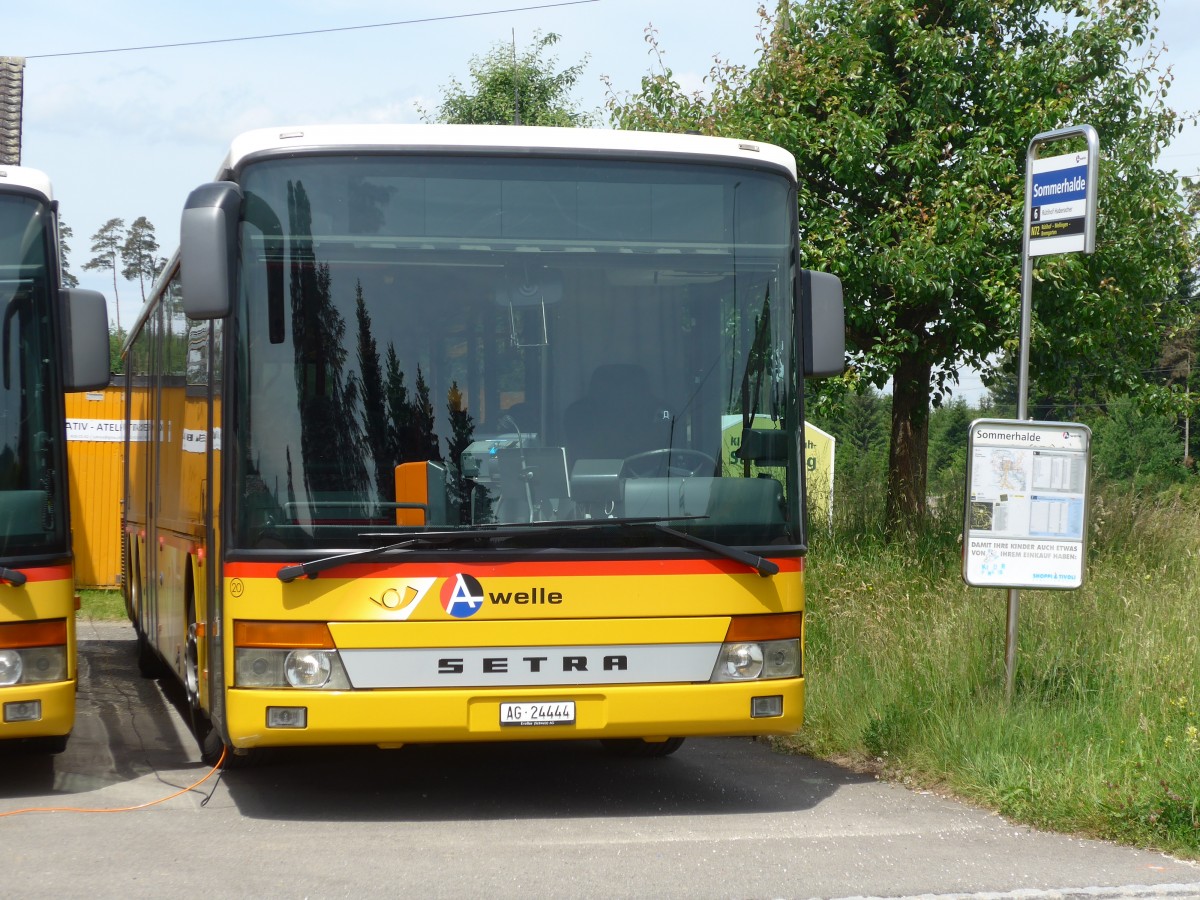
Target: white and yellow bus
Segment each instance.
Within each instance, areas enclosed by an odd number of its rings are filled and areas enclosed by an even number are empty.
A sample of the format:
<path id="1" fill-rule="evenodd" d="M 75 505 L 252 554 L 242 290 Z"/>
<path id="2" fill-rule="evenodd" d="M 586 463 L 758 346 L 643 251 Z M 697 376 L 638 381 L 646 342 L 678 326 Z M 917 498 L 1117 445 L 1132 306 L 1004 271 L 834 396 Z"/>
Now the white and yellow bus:
<path id="1" fill-rule="evenodd" d="M 105 298 L 94 291 L 60 289 L 56 204 L 49 179 L 42 172 L 24 167 L 0 165 L 0 473 L 0 744 L 57 752 L 63 750 L 74 723 L 76 682 L 75 629 L 76 605 L 71 552 L 63 391 L 102 388 L 108 382 L 109 352 Z"/>
<path id="2" fill-rule="evenodd" d="M 805 522 L 802 432 L 804 377 L 841 371 L 844 349 L 840 282 L 799 267 L 795 161 L 782 149 L 753 141 L 593 130 L 426 125 L 297 127 L 255 131 L 236 138 L 214 181 L 191 192 L 181 218 L 181 244 L 125 344 L 129 417 L 125 513 L 127 599 L 145 673 L 171 672 L 183 683 L 206 759 L 272 746 L 597 738 L 614 751 L 649 756 L 671 753 L 686 736 L 791 733 L 802 724 Z"/>

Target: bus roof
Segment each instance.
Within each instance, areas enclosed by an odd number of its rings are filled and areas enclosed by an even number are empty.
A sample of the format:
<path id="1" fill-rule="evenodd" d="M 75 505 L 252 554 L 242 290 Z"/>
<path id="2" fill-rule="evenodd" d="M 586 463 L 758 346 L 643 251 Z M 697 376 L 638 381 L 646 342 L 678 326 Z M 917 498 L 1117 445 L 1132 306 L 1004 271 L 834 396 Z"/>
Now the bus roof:
<path id="1" fill-rule="evenodd" d="M 329 125 L 282 127 L 249 131 L 236 137 L 217 177 L 226 178 L 252 156 L 277 153 L 315 153 L 343 150 L 391 150 L 444 152 L 458 150 L 527 154 L 561 151 L 567 154 L 663 155 L 778 167 L 795 179 L 796 171 L 794 157 L 781 147 L 757 141 L 696 135 L 579 128 L 524 126 L 413 124 L 409 125 Z"/>
<path id="2" fill-rule="evenodd" d="M 20 166 L 0 165 L 0 191 L 7 187 L 17 187 L 35 191 L 43 195 L 47 201 L 53 201 L 52 187 L 49 177 L 42 171 L 27 167 Z"/>

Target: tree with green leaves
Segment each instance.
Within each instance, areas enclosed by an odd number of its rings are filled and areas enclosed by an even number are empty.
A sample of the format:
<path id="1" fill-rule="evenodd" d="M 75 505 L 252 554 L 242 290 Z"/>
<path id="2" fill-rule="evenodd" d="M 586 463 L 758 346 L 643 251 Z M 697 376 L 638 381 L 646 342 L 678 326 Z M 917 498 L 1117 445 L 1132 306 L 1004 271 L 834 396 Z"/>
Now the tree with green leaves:
<path id="1" fill-rule="evenodd" d="M 1072 124 L 1092 124 L 1101 138 L 1098 252 L 1046 257 L 1036 263 L 1031 371 L 1050 394 L 1084 376 L 1096 388 L 1120 394 L 1148 389 L 1142 373 L 1153 366 L 1164 331 L 1188 311 L 1174 299 L 1177 275 L 1191 258 L 1176 179 L 1156 168 L 1160 153 L 1181 122 L 1164 100 L 1172 78 L 1155 53 L 1136 59 L 1133 52 L 1154 38 L 1155 0 L 807 0 L 765 17 L 758 65 L 746 69 L 717 63 L 708 98 L 684 93 L 666 67 L 644 78 L 638 95 L 608 97 L 613 121 L 621 128 L 689 130 L 760 139 L 784 146 L 796 156 L 799 170 L 799 216 L 804 266 L 832 271 L 843 280 L 855 378 L 880 386 L 891 380 L 892 404 L 886 520 L 893 535 L 918 524 L 925 515 L 930 408 L 948 396 L 963 365 L 983 369 L 999 351 L 1015 351 L 1018 339 L 1025 151 L 1033 135 Z"/>
<path id="2" fill-rule="evenodd" d="M 114 374 L 120 374 L 123 370 L 123 358 L 121 352 L 128 333 L 122 328 L 117 328 L 114 326 L 110 326 L 109 336 L 110 348 L 110 367 L 109 371 Z"/>
<path id="3" fill-rule="evenodd" d="M 586 60 L 557 72 L 557 58 L 545 55 L 561 38 L 556 34 L 535 32 L 532 46 L 518 54 L 515 44 L 498 43 L 483 57 L 472 57 L 469 66 L 471 85 L 467 88 L 454 78 L 445 89 L 443 101 L 434 113 L 418 107 L 425 121 L 462 124 L 535 125 L 569 127 L 583 127 L 594 124 L 595 115 L 580 111 L 570 96 L 586 64 Z"/>
<path id="4" fill-rule="evenodd" d="M 157 253 L 159 249 L 154 226 L 145 216 L 140 216 L 130 225 L 119 251 L 122 266 L 121 271 L 122 277 L 129 281 L 137 281 L 141 292 L 142 301 L 145 302 L 147 285 L 152 285 L 160 269 Z"/>
<path id="5" fill-rule="evenodd" d="M 91 236 L 92 243 L 91 252 L 95 255 L 82 265 L 85 270 L 111 271 L 113 280 L 113 306 L 116 316 L 116 326 L 119 331 L 121 327 L 120 319 L 119 294 L 117 279 L 117 263 L 123 241 L 125 224 L 123 218 L 111 218 Z"/>
<path id="6" fill-rule="evenodd" d="M 70 249 L 67 240 L 74 236 L 72 229 L 59 218 L 59 254 L 61 283 L 64 287 L 73 288 L 78 287 L 78 278 L 70 271 L 69 260 Z"/>
<path id="7" fill-rule="evenodd" d="M 1192 420 L 1200 408 L 1200 307 L 1200 254 L 1194 255 L 1190 265 L 1180 278 L 1179 296 L 1192 312 L 1190 321 L 1184 323 L 1167 337 L 1160 362 L 1167 386 L 1181 400 L 1176 409 L 1182 424 L 1185 466 L 1194 473 L 1200 471 L 1196 461 L 1200 453 L 1196 452 L 1197 436 Z M 1200 247 L 1200 178 L 1182 178 L 1182 188 L 1187 204 L 1193 246 Z"/>

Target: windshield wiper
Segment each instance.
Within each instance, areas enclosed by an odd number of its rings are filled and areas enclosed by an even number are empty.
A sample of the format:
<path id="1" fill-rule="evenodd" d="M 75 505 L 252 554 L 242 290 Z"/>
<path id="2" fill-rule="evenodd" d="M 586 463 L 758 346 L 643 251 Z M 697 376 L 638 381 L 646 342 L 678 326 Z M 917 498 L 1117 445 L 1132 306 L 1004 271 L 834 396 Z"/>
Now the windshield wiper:
<path id="1" fill-rule="evenodd" d="M 0 566 L 0 581 L 9 583 L 14 586 L 21 586 L 25 584 L 27 580 L 26 576 L 23 572 L 5 567 Z"/>
<path id="2" fill-rule="evenodd" d="M 289 583 L 302 576 L 315 579 L 320 572 L 354 560 L 364 560 L 393 551 L 406 550 L 419 543 L 419 539 L 411 538 L 402 541 L 358 551 L 353 551 L 303 563 L 282 566 L 276 573 L 278 579 L 284 583 Z"/>
<path id="3" fill-rule="evenodd" d="M 445 545 L 482 538 L 501 538 L 541 531 L 549 531 L 568 523 L 556 522 L 525 525 L 519 523 L 507 526 L 485 527 L 452 531 L 433 531 L 413 534 L 400 541 L 356 551 L 351 551 L 303 563 L 283 566 L 276 573 L 280 582 L 289 583 L 302 576 L 313 579 L 321 572 L 349 562 L 364 561 L 395 551 L 408 551 L 420 545 Z M 360 538 L 382 537 L 391 536 L 386 533 L 363 533 Z"/>
<path id="4" fill-rule="evenodd" d="M 706 540 L 685 532 L 679 531 L 659 522 L 652 522 L 651 525 L 658 531 L 679 540 L 707 550 L 729 559 L 743 564 L 755 570 L 761 577 L 768 577 L 779 573 L 779 566 L 775 563 L 751 553 L 726 545 Z"/>
<path id="5" fill-rule="evenodd" d="M 778 565 L 755 554 L 679 531 L 663 523 L 683 520 L 707 518 L 703 516 L 674 516 L 669 518 L 649 517 L 578 519 L 532 523 L 515 523 L 451 531 L 424 532 L 410 536 L 401 541 L 357 551 L 352 551 L 303 563 L 284 566 L 277 571 L 277 579 L 287 584 L 302 576 L 314 579 L 321 572 L 349 562 L 368 560 L 395 551 L 410 551 L 418 545 L 445 545 L 483 538 L 501 539 L 562 530 L 600 529 L 614 527 L 648 526 L 681 542 L 692 545 L 745 565 L 767 578 L 779 572 Z M 361 534 L 362 538 L 386 536 L 382 534 Z"/>

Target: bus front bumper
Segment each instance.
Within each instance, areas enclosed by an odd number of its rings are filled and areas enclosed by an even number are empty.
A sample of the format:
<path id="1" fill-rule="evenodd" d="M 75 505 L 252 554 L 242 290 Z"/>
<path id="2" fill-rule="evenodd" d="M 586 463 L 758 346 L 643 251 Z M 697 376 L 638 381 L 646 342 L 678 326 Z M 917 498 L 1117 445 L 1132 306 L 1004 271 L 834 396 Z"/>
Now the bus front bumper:
<path id="1" fill-rule="evenodd" d="M 75 715 L 76 681 L 70 681 L 14 686 L 0 688 L 0 740 L 9 740 L 61 736 L 69 734 L 73 726 Z"/>
<path id="2" fill-rule="evenodd" d="M 805 689 L 803 677 L 742 683 L 540 687 L 528 689 L 432 689 L 327 691 L 229 689 L 226 694 L 227 729 L 234 748 L 369 744 L 393 746 L 409 743 L 576 739 L 641 738 L 793 734 L 802 725 Z M 501 724 L 501 708 L 503 704 L 571 704 L 572 721 L 541 725 Z M 764 708 L 779 708 L 779 715 L 753 715 Z"/>

